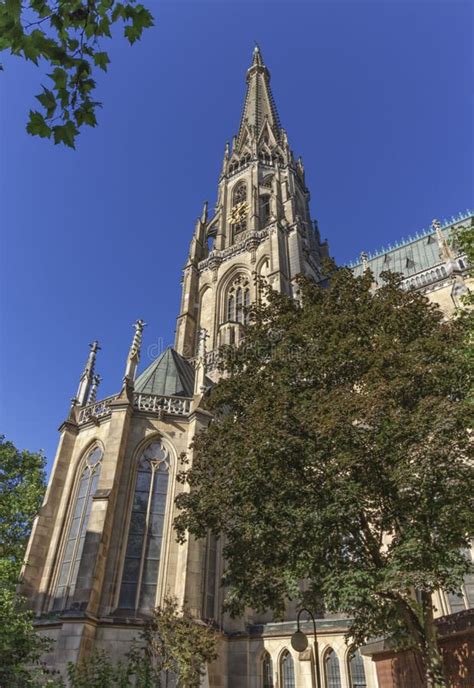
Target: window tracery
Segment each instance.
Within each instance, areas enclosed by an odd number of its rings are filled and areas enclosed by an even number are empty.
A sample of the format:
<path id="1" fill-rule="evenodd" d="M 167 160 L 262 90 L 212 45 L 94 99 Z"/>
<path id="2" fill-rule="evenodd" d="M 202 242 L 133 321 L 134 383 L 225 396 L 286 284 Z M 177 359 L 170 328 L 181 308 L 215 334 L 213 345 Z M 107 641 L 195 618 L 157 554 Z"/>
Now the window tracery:
<path id="1" fill-rule="evenodd" d="M 249 279 L 242 275 L 238 275 L 231 284 L 227 292 L 226 305 L 226 311 L 227 321 L 231 322 L 235 322 L 246 325 L 249 321 L 249 314 L 248 310 L 250 306 L 250 286 Z"/>
<path id="2" fill-rule="evenodd" d="M 103 453 L 101 448 L 97 445 L 88 452 L 80 478 L 71 519 L 69 527 L 58 578 L 56 585 L 55 598 L 53 605 L 53 610 L 60 610 L 65 608 L 72 599 L 75 591 L 80 563 L 84 546 L 87 529 L 92 506 L 92 499 L 97 488 L 100 475 L 102 457 Z"/>
<path id="3" fill-rule="evenodd" d="M 140 456 L 136 479 L 126 552 L 123 568 L 119 604 L 121 608 L 146 611 L 155 607 L 161 553 L 170 468 L 170 454 L 160 441 L 156 441 L 147 446 Z"/>

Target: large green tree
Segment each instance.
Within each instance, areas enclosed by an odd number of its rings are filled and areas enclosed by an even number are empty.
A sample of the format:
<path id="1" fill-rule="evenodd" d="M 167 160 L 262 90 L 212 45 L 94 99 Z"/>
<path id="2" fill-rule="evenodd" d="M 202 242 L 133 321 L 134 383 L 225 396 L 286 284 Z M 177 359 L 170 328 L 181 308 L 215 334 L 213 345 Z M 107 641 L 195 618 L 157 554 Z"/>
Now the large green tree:
<path id="1" fill-rule="evenodd" d="M 55 144 L 61 143 L 75 148 L 75 140 L 82 126 L 97 126 L 96 111 L 102 105 L 93 95 L 96 84 L 93 73 L 98 69 L 106 71 L 110 61 L 108 54 L 103 48 L 104 39 L 111 38 L 114 25 L 121 22 L 125 36 L 131 45 L 140 38 L 144 29 L 153 25 L 153 19 L 149 10 L 134 0 L 3 0 L 0 4 L 0 50 L 8 50 L 13 54 L 52 70 L 48 75 L 51 87 L 43 86 L 40 94 L 36 96 L 41 108 L 30 111 L 27 130 L 30 134 L 53 139 Z"/>
<path id="2" fill-rule="evenodd" d="M 418 293 L 401 289 L 398 277 L 386 273 L 384 282 L 374 291 L 371 273 L 356 278 L 348 269 L 335 270 L 327 284 L 320 286 L 301 279 L 298 300 L 269 291 L 264 304 L 254 308 L 243 346 L 226 351 L 222 365 L 227 375 L 211 390 L 207 403 L 215 419 L 194 441 L 193 462 L 180 476 L 190 489 L 176 499 L 182 511 L 175 524 L 182 540 L 188 532 L 200 537 L 209 529 L 225 536 L 227 607 L 236 614 L 246 605 L 282 611 L 285 599 L 299 595 L 299 581 L 306 580 L 310 585 L 302 600 L 306 606 L 319 606 L 321 595 L 328 610 L 346 613 L 351 619 L 349 633 L 358 645 L 379 634 L 389 635 L 399 646 L 415 647 L 422 657 L 428 686 L 445 686 L 437 642 L 432 595 L 438 589 L 457 590 L 468 565 L 461 552 L 474 528 L 473 517 L 474 474 L 468 455 L 468 359 L 463 354 L 466 322 L 461 318 L 446 323 L 441 312 Z"/>
<path id="3" fill-rule="evenodd" d="M 16 594 L 16 587 L 21 568 L 24 562 L 26 547 L 33 520 L 39 509 L 45 488 L 45 460 L 42 454 L 19 450 L 10 442 L 0 435 L 0 686 L 11 688 L 25 688 L 29 686 L 48 685 L 48 672 L 44 671 L 40 662 L 41 654 L 49 648 L 49 641 L 36 635 L 33 625 L 33 617 L 24 599 Z"/>

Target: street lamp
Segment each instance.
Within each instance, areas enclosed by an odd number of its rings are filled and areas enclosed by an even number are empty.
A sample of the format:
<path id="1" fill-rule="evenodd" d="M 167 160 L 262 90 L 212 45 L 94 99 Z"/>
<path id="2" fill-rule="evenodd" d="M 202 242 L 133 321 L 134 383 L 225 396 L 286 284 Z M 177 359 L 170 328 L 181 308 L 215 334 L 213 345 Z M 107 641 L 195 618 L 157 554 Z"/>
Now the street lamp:
<path id="1" fill-rule="evenodd" d="M 316 688 L 321 688 L 320 668 L 319 661 L 319 655 L 317 638 L 316 625 L 314 615 L 307 609 L 303 608 L 298 611 L 297 618 L 297 629 L 291 639 L 291 644 L 294 650 L 298 652 L 303 652 L 308 646 L 308 639 L 305 633 L 300 630 L 300 617 L 302 612 L 306 612 L 311 618 L 313 624 L 314 642 L 315 661 L 316 671 L 316 680 L 317 684 Z"/>

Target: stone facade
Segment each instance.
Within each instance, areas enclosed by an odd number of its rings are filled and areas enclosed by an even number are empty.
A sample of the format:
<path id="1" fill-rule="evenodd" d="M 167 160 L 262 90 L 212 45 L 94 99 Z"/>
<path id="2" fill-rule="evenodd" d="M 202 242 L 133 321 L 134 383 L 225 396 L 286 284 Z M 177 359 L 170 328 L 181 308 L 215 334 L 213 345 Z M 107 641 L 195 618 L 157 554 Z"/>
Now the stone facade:
<path id="1" fill-rule="evenodd" d="M 245 617 L 234 621 L 222 614 L 219 581 L 222 568 L 221 543 L 215 538 L 178 545 L 173 534 L 174 498 L 184 487 L 175 480 L 182 453 L 192 462 L 191 442 L 195 434 L 211 420 L 201 405 L 203 391 L 218 377 L 212 360 L 220 344 L 239 343 L 245 328 L 245 306 L 257 300 L 256 276 L 263 276 L 273 288 L 292 296 L 295 277 L 302 272 L 318 282 L 327 246 L 321 242 L 316 222 L 311 219 L 303 163 L 294 157 L 279 119 L 270 88 L 270 74 L 257 47 L 247 74 L 247 91 L 238 135 L 225 150 L 214 213 L 210 218 L 206 203 L 196 224 L 184 270 L 181 305 L 177 323 L 175 349 L 168 349 L 137 377 L 144 322 L 138 321 L 125 368 L 125 379 L 118 395 L 97 401 L 96 342 L 92 345 L 69 415 L 61 426 L 59 444 L 44 502 L 33 528 L 21 584 L 36 613 L 38 628 L 56 641 L 48 662 L 63 672 L 68 662 L 85 657 L 95 648 L 102 648 L 118 660 L 127 652 L 148 611 L 170 593 L 189 606 L 196 618 L 211 619 L 220 631 L 219 659 L 208 667 L 206 685 L 225 688 L 315 686 L 314 643 L 302 654 L 291 649 L 290 638 L 296 628 L 296 606 L 290 604 L 284 621 L 276 624 L 269 613 L 261 616 L 249 609 Z M 387 251 L 388 259 L 364 256 L 354 271 L 371 268 L 377 281 L 382 268 L 400 264 L 408 287 L 421 288 L 451 311 L 465 287 L 465 260 L 450 249 L 447 240 L 453 224 L 474 222 L 471 213 L 442 228 L 436 227 L 414 241 L 429 244 L 429 255 L 408 243 Z M 335 616 L 318 619 L 318 655 L 324 688 L 377 687 L 374 663 L 367 657 L 353 656 L 344 639 L 347 620 Z M 417 277 L 431 271 L 433 280 L 418 284 Z M 415 272 L 411 271 L 414 255 L 424 255 Z M 449 612 L 449 600 L 443 596 L 440 602 Z M 313 627 L 302 622 L 310 638 Z"/>

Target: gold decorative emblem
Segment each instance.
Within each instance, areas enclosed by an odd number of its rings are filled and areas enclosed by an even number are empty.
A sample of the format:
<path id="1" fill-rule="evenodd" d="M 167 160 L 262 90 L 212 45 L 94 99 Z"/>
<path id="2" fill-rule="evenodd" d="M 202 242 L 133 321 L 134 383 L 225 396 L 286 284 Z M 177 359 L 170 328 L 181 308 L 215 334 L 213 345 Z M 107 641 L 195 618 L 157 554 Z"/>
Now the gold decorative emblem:
<path id="1" fill-rule="evenodd" d="M 231 225 L 238 224 L 244 220 L 247 215 L 249 210 L 249 206 L 245 201 L 241 201 L 233 206 L 231 210 L 229 222 Z"/>

